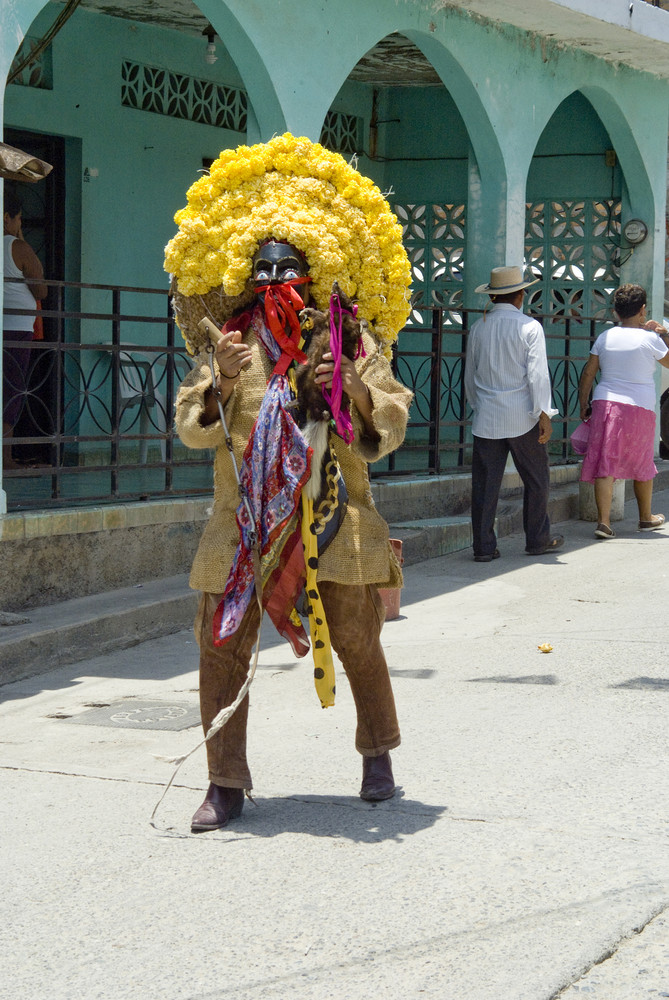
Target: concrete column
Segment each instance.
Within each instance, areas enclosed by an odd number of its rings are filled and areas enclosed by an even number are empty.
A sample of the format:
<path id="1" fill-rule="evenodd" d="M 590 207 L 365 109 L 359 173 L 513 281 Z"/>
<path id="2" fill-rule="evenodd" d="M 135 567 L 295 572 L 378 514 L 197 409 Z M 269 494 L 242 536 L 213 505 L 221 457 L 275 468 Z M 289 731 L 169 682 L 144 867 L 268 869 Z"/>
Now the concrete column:
<path id="1" fill-rule="evenodd" d="M 465 281 L 465 302 L 471 307 L 483 307 L 488 301 L 487 296 L 474 296 L 473 291 L 476 286 L 488 281 L 492 267 L 507 265 L 523 266 L 526 216 L 525 197 L 527 172 L 525 165 L 505 162 L 504 167 L 494 176 L 488 169 L 483 179 L 473 153 L 470 157 L 466 237 L 467 242 L 466 257 L 468 263 Z"/>
<path id="2" fill-rule="evenodd" d="M 598 523 L 597 507 L 595 501 L 594 484 L 582 482 L 579 485 L 579 519 Z M 611 510 L 611 521 L 619 521 L 624 519 L 625 491 L 625 480 L 619 480 L 614 483 Z"/>
<path id="3" fill-rule="evenodd" d="M 489 280 L 491 268 L 505 262 L 507 229 L 506 222 L 506 185 L 502 171 L 493 178 L 489 171 L 484 184 L 473 150 L 469 157 L 466 237 L 466 255 L 467 265 L 465 276 L 464 301 L 471 308 L 483 308 L 488 301 L 487 296 L 475 295 L 473 289 Z"/>
<path id="4" fill-rule="evenodd" d="M 506 210 L 506 225 L 505 258 L 502 264 L 523 266 L 525 253 L 526 207 L 527 164 L 519 162 L 509 163 L 507 162 L 508 176 Z"/>

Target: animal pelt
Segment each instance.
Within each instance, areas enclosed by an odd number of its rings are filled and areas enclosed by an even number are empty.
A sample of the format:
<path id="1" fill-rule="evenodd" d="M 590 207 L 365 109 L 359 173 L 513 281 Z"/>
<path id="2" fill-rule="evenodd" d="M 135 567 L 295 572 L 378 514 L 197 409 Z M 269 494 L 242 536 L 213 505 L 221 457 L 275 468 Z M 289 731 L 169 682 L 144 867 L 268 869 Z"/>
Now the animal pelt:
<path id="1" fill-rule="evenodd" d="M 308 307 L 300 311 L 299 318 L 305 338 L 307 362 L 297 367 L 296 378 L 297 399 L 293 405 L 293 414 L 308 443 L 313 449 L 311 478 L 305 489 L 307 496 L 314 500 L 318 498 L 321 488 L 321 467 L 327 447 L 331 413 L 322 392 L 320 384 L 315 381 L 317 367 L 321 364 L 324 354 L 330 352 L 330 313 Z M 342 353 L 352 361 L 356 358 L 361 330 L 361 323 L 353 314 L 351 300 L 341 292 L 336 282 L 333 286 L 333 295 L 338 295 L 342 309 Z M 341 403 L 342 411 L 350 407 L 349 397 L 344 392 Z"/>

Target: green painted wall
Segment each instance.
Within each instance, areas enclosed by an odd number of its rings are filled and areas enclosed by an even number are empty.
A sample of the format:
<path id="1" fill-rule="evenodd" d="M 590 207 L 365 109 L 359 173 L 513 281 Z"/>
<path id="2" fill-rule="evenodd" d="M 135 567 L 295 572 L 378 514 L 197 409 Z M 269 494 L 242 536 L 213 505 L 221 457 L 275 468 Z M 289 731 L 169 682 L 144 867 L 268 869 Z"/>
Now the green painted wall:
<path id="1" fill-rule="evenodd" d="M 574 93 L 565 99 L 557 108 L 539 138 L 528 174 L 527 201 L 545 197 L 549 191 L 561 196 L 566 192 L 577 192 L 583 197 L 620 197 L 622 177 L 619 163 L 612 167 L 606 165 L 606 150 L 613 148 L 609 134 L 589 101 L 580 93 Z"/>
<path id="2" fill-rule="evenodd" d="M 469 139 L 464 122 L 451 96 L 445 87 L 392 87 L 383 92 L 378 117 L 384 124 L 379 125 L 379 155 L 384 167 L 384 184 L 394 190 L 398 202 L 425 201 L 466 202 L 469 152 Z"/>
<path id="3" fill-rule="evenodd" d="M 185 192 L 202 165 L 202 157 L 215 157 L 222 149 L 244 140 L 244 134 L 124 107 L 121 103 L 121 63 L 126 59 L 237 87 L 241 82 L 233 63 L 219 44 L 217 64 L 210 66 L 203 61 L 204 42 L 175 32 L 78 10 L 55 39 L 53 50 L 54 90 L 41 90 L 13 85 L 5 89 L 4 124 L 16 128 L 51 132 L 79 145 L 81 155 L 73 155 L 67 189 L 68 218 L 77 226 L 81 217 L 80 281 L 156 287 L 164 286 L 167 278 L 162 269 L 162 250 L 174 232 L 173 213 L 185 203 Z M 45 22 L 50 23 L 53 15 L 41 14 L 28 33 L 37 36 Z M 83 170 L 98 171 L 85 182 Z"/>
<path id="4" fill-rule="evenodd" d="M 358 152 L 358 168 L 385 191 L 393 190 L 392 200 L 402 202 L 429 201 L 466 201 L 467 197 L 470 146 L 467 131 L 462 118 L 451 96 L 443 86 L 374 89 L 371 85 L 347 81 L 333 99 L 330 110 L 359 116 L 361 120 L 361 140 Z M 372 110 L 376 98 L 377 106 L 376 150 L 373 157 Z"/>
<path id="5" fill-rule="evenodd" d="M 172 217 L 203 159 L 247 136 L 121 107 L 119 66 L 124 58 L 231 85 L 244 85 L 251 103 L 249 140 L 258 128 L 263 138 L 287 124 L 295 131 L 316 138 L 330 106 L 361 115 L 368 153 L 372 88 L 346 81 L 357 60 L 390 30 L 403 31 L 423 49 L 443 79 L 444 88 L 389 88 L 380 94 L 377 160 L 359 162 L 384 189 L 392 187 L 399 201 L 430 199 L 469 202 L 468 297 L 472 288 L 502 256 L 516 259 L 522 251 L 524 201 L 567 177 L 582 190 L 584 182 L 597 194 L 612 182 L 601 162 L 588 154 L 615 147 L 620 164 L 613 182 L 620 192 L 626 175 L 630 212 L 646 217 L 653 232 L 663 226 L 665 145 L 658 123 L 667 125 L 667 85 L 623 68 L 615 69 L 581 51 L 541 45 L 518 30 L 496 28 L 450 7 L 435 13 L 432 4 L 402 0 L 395 3 L 323 0 L 316 9 L 293 0 L 277 0 L 270 16 L 254 2 L 201 0 L 200 7 L 227 41 L 234 60 L 218 45 L 219 60 L 213 68 L 203 63 L 203 39 L 78 9 L 54 43 L 54 91 L 8 87 L 3 117 L 9 126 L 50 131 L 80 142 L 82 167 L 97 169 L 99 175 L 77 191 L 73 178 L 68 178 L 68 210 L 75 219 L 81 202 L 81 278 L 160 285 L 162 248 L 173 232 Z M 652 283 L 656 270 L 650 253 L 635 255 L 635 273 Z M 293 22 L 310 41 L 295 61 Z M 0 15 L 8 22 L 17 21 L 13 3 L 3 0 Z M 30 29 L 33 34 L 52 16 L 51 4 Z M 7 62 L 8 35 L 3 29 L 3 59 Z M 355 15 L 356 33 L 348 30 Z M 648 180 L 652 169 L 660 182 Z"/>
<path id="6" fill-rule="evenodd" d="M 293 0 L 200 0 L 198 6 L 222 37 L 215 66 L 204 63 L 204 39 L 78 9 L 53 43 L 53 91 L 7 87 L 3 111 L 4 123 L 15 128 L 52 133 L 66 139 L 66 223 L 67 275 L 86 281 L 165 287 L 163 248 L 174 232 L 173 218 L 205 157 L 215 157 L 222 148 L 265 139 L 285 129 L 317 139 L 329 108 L 361 117 L 360 167 L 399 203 L 461 203 L 466 205 L 463 300 L 467 307 L 483 304 L 473 290 L 497 263 L 523 260 L 526 201 L 555 194 L 559 198 L 621 196 L 624 216 L 646 220 L 651 235 L 624 266 L 622 280 L 637 280 L 649 287 L 654 314 L 661 313 L 663 300 L 666 163 L 669 93 L 666 81 L 594 58 L 586 49 L 562 47 L 511 27 L 494 25 L 449 3 L 440 8 L 431 0 L 324 0 L 310 4 Z M 246 134 L 131 109 L 121 105 L 121 63 L 125 59 L 246 90 L 249 112 Z M 377 42 L 394 31 L 405 35 L 420 48 L 441 78 L 443 87 L 392 87 L 379 90 L 376 156 L 370 160 L 370 128 L 374 99 L 373 87 L 349 79 L 354 66 Z M 33 35 L 51 21 L 58 6 L 38 0 L 0 0 L 0 73 L 5 75 L 24 30 Z M 109 334 L 89 325 L 81 333 L 87 341 Z M 616 151 L 616 168 L 605 167 L 604 154 L 609 147 Z M 131 338 L 139 343 L 151 334 L 138 325 Z"/>

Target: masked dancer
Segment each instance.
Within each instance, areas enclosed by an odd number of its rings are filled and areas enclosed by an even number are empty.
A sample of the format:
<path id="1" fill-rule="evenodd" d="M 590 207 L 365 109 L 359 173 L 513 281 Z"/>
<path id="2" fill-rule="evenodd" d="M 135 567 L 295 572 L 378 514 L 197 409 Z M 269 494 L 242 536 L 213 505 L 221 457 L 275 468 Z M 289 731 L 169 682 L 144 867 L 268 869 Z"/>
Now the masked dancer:
<path id="1" fill-rule="evenodd" d="M 195 627 L 200 649 L 200 702 L 205 735 L 216 717 L 243 689 L 261 616 L 255 595 L 260 576 L 263 608 L 299 657 L 312 650 L 315 689 L 323 708 L 334 704 L 335 688 L 332 650 L 339 656 L 351 686 L 357 714 L 355 745 L 362 758 L 361 798 L 372 801 L 390 798 L 396 790 L 389 752 L 401 743 L 392 688 L 380 639 L 385 610 L 377 589 L 401 586 L 401 569 L 388 541 L 388 528 L 373 504 L 367 466 L 398 448 L 404 437 L 412 394 L 393 377 L 389 360 L 391 346 L 408 317 L 410 270 L 400 227 L 379 189 L 338 155 L 306 139 L 285 134 L 263 144 L 224 151 L 209 172 L 189 189 L 187 206 L 177 214 L 178 232 L 167 246 L 165 268 L 171 273 L 174 313 L 196 365 L 178 390 L 175 427 L 186 447 L 214 450 L 214 504 L 194 561 L 189 584 L 202 593 Z M 247 695 L 225 725 L 206 742 L 210 785 L 192 820 L 192 831 L 217 830 L 242 813 L 245 791 L 253 787 L 245 746 L 249 704 Z M 299 421 L 296 376 L 306 365 L 323 398 L 323 415 L 314 432 Z M 326 324 L 330 331 L 330 346 L 316 359 L 309 354 L 312 327 Z M 340 349 L 342 330 L 353 330 L 356 349 L 351 358 Z M 212 359 L 203 320 L 215 326 Z"/>

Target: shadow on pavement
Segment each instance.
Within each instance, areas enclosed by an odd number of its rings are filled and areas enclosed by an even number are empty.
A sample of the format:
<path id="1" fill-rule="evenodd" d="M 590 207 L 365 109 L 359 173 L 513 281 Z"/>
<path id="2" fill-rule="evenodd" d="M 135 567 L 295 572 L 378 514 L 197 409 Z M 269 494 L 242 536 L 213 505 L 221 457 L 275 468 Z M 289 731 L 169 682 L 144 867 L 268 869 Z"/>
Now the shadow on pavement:
<path id="1" fill-rule="evenodd" d="M 656 678 L 642 677 L 631 678 L 630 680 L 614 685 L 610 685 L 611 688 L 616 689 L 643 690 L 669 690 L 669 678 Z"/>
<path id="2" fill-rule="evenodd" d="M 625 519 L 614 522 L 616 538 L 607 542 L 594 537 L 595 522 L 573 519 L 552 524 L 552 533 L 564 534 L 564 548 L 539 556 L 530 556 L 524 552 L 525 539 L 522 532 L 499 536 L 497 543 L 502 557 L 489 563 L 474 563 L 472 549 L 468 548 L 445 554 L 404 568 L 405 586 L 401 594 L 402 618 L 409 617 L 411 605 L 431 597 L 449 594 L 481 581 L 504 577 L 508 573 L 538 565 L 558 567 L 565 565 L 565 556 L 577 549 L 605 545 L 613 551 L 621 544 L 663 545 L 669 543 L 669 489 L 654 494 L 654 512 L 667 514 L 668 523 L 663 530 L 651 532 L 638 532 L 636 508 L 634 500 L 626 501 Z M 395 621 L 391 620 L 384 627 L 390 632 Z"/>
<path id="3" fill-rule="evenodd" d="M 519 676 L 505 675 L 498 675 L 478 678 L 478 677 L 467 678 L 467 683 L 501 683 L 522 684 L 545 685 L 555 685 L 559 683 L 558 678 L 553 674 L 548 674 L 544 675 L 539 674 L 535 675 L 523 675 Z"/>
<path id="4" fill-rule="evenodd" d="M 344 839 L 359 843 L 376 843 L 386 841 L 400 841 L 418 832 L 432 827 L 447 810 L 446 806 L 428 805 L 420 801 L 405 799 L 399 788 L 394 799 L 376 803 L 367 803 L 354 796 L 302 795 L 261 799 L 255 799 L 256 805 L 246 801 L 242 816 L 223 830 L 208 833 L 187 835 L 200 840 L 220 839 L 228 843 L 251 838 L 275 838 L 283 834 L 301 834 L 332 839 Z M 183 832 L 172 827 L 163 828 L 157 816 L 156 828 L 159 835 L 184 837 Z"/>

